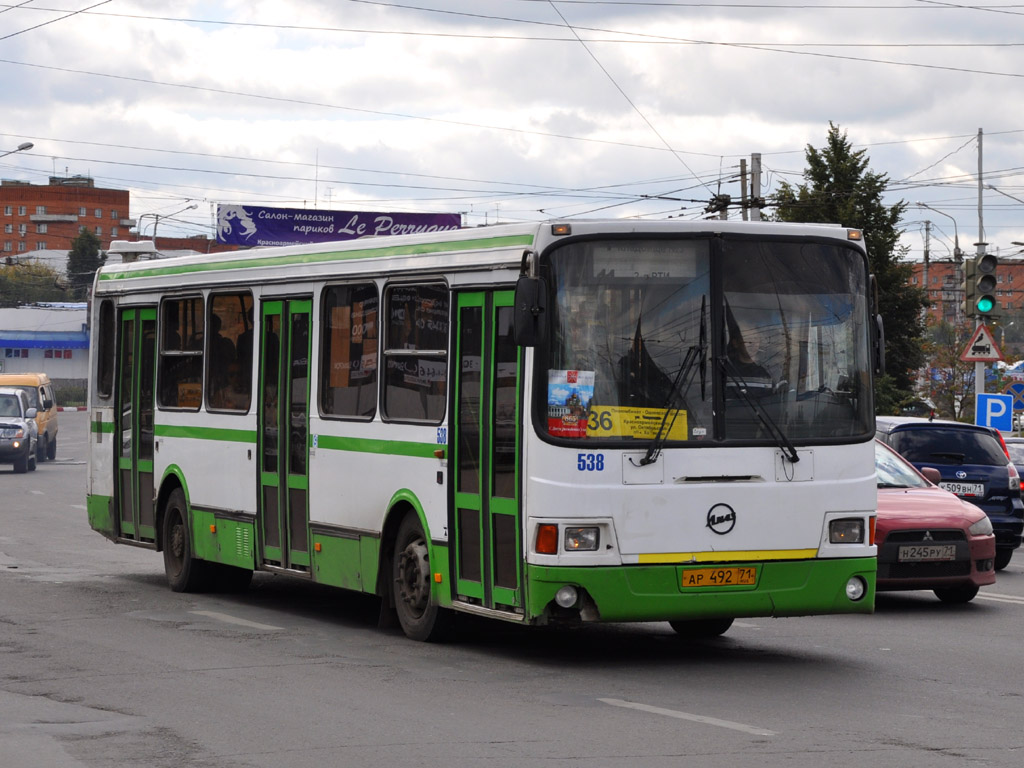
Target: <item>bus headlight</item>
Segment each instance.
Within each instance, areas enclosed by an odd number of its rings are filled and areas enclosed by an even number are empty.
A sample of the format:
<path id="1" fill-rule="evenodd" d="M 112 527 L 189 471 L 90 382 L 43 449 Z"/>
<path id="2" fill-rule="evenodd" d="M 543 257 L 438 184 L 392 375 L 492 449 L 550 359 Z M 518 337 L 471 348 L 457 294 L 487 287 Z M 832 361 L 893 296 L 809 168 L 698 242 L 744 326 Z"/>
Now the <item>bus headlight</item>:
<path id="1" fill-rule="evenodd" d="M 568 552 L 571 551 L 597 551 L 599 543 L 599 531 L 598 527 L 566 527 L 564 533 L 564 550 Z"/>
<path id="2" fill-rule="evenodd" d="M 833 544 L 840 543 L 864 543 L 865 539 L 865 528 L 863 518 L 844 518 L 830 521 L 829 526 L 829 542 Z"/>

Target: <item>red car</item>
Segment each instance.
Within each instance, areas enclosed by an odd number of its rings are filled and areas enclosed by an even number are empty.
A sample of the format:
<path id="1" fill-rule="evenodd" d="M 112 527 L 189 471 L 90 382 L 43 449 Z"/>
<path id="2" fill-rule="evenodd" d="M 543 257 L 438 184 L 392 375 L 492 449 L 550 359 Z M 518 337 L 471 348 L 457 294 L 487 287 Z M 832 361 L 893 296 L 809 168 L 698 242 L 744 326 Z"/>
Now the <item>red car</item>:
<path id="1" fill-rule="evenodd" d="M 938 487 L 939 471 L 928 467 L 919 472 L 897 453 L 877 440 L 875 448 L 878 495 L 876 542 L 878 549 L 877 591 L 890 591 L 931 589 L 941 601 L 951 603 L 967 603 L 976 596 L 981 586 L 995 583 L 995 538 L 989 517 L 976 505 L 961 501 L 957 496 Z"/>

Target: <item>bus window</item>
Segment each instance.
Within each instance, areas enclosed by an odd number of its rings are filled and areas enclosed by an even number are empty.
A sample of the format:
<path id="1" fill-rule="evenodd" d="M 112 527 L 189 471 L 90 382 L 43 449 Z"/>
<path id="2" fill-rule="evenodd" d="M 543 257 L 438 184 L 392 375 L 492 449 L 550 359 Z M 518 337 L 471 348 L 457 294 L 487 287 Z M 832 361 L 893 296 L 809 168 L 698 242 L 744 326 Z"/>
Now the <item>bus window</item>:
<path id="1" fill-rule="evenodd" d="M 211 295 L 209 301 L 206 382 L 207 407 L 214 410 L 227 410 L 241 413 L 248 412 L 251 403 L 253 302 L 251 294 L 247 292 Z"/>
<path id="2" fill-rule="evenodd" d="M 439 423 L 445 413 L 449 303 L 449 294 L 446 285 L 429 285 L 402 285 L 390 287 L 387 294 L 387 329 L 384 354 L 385 362 L 383 411 L 387 419 Z"/>
<path id="3" fill-rule="evenodd" d="M 115 363 L 115 330 L 113 301 L 106 300 L 101 303 L 99 311 L 98 357 L 97 383 L 96 393 L 99 398 L 108 399 L 112 393 Z"/>
<path id="4" fill-rule="evenodd" d="M 203 365 L 203 337 L 204 321 L 202 296 L 186 298 L 165 300 L 161 307 L 160 354 L 158 373 L 158 398 L 160 407 L 198 410 L 201 403 L 201 384 Z"/>
<path id="5" fill-rule="evenodd" d="M 323 414 L 333 416 L 372 419 L 376 410 L 378 354 L 378 298 L 376 286 L 372 283 L 358 285 L 333 286 L 326 289 L 323 304 L 320 404 Z"/>

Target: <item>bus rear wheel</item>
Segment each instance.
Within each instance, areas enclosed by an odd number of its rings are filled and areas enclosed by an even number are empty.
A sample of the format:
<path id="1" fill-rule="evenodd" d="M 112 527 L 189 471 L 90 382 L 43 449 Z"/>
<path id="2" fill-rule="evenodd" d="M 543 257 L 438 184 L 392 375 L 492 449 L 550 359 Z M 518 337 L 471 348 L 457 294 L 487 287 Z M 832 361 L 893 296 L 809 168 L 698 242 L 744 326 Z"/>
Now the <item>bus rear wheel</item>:
<path id="1" fill-rule="evenodd" d="M 688 639 L 696 639 L 717 637 L 725 633 L 733 625 L 734 618 L 718 618 L 716 619 L 678 620 L 669 622 L 670 626 L 681 636 Z"/>
<path id="2" fill-rule="evenodd" d="M 190 532 L 187 525 L 188 517 L 187 505 L 182 489 L 175 489 L 168 498 L 164 514 L 163 527 L 163 552 L 166 578 L 171 589 L 176 592 L 192 592 L 201 591 L 206 588 L 209 578 L 209 572 L 206 563 L 192 556 Z"/>
<path id="3" fill-rule="evenodd" d="M 415 512 L 409 511 L 398 528 L 392 563 L 392 586 L 396 612 L 403 631 L 411 639 L 421 641 L 436 641 L 442 639 L 449 627 L 451 617 L 447 612 L 431 602 L 431 574 L 428 545 L 417 516 Z"/>

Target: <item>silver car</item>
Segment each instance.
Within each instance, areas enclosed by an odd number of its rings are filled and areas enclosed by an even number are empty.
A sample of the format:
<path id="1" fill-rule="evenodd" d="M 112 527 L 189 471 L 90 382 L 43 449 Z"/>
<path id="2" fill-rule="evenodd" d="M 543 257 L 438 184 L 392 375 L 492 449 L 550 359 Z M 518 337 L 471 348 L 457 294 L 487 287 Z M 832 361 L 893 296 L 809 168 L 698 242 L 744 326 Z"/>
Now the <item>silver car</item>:
<path id="1" fill-rule="evenodd" d="M 31 407 L 25 393 L 20 389 L 3 386 L 0 390 L 0 463 L 12 463 L 16 474 L 36 470 L 36 452 L 38 437 L 38 431 L 35 419 L 37 408 Z"/>

